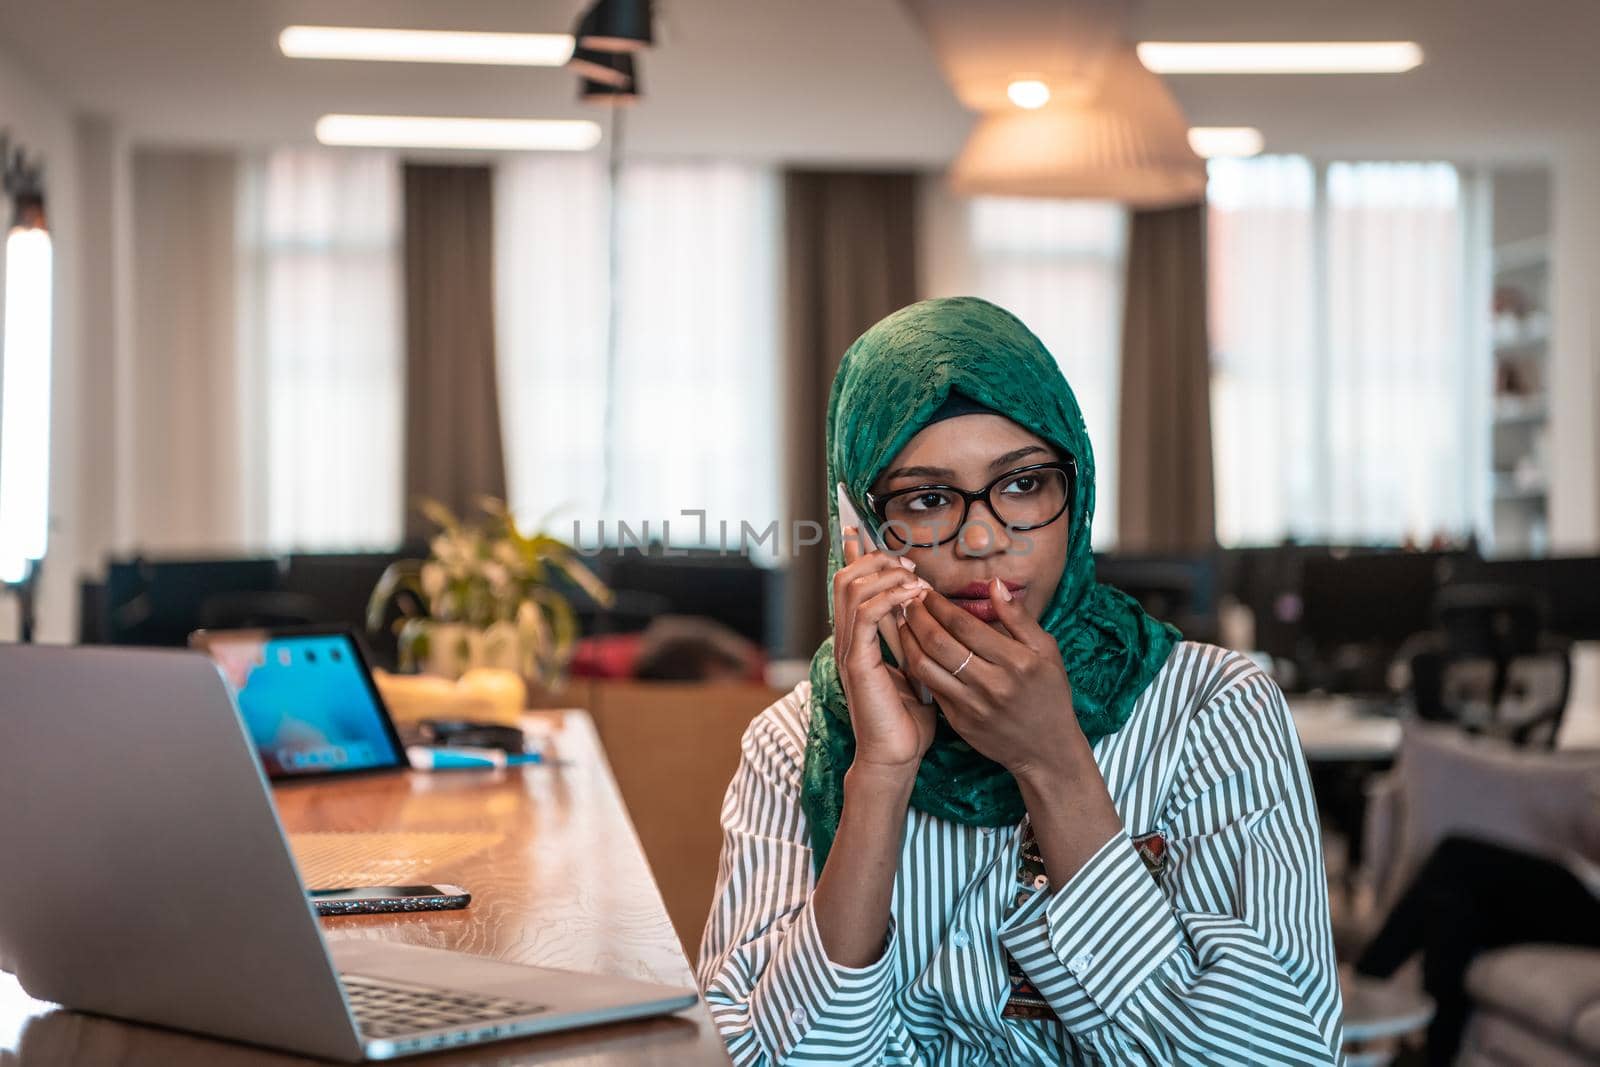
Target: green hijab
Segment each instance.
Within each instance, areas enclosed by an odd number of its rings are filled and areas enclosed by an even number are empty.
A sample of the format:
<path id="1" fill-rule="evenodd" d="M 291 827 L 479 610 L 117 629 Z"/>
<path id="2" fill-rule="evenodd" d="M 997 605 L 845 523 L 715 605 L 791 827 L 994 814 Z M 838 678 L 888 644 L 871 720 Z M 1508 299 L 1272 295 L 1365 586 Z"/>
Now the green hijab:
<path id="1" fill-rule="evenodd" d="M 1177 630 L 1148 616 L 1130 596 L 1096 581 L 1089 534 L 1094 505 L 1094 460 L 1079 406 L 1055 359 L 1033 333 L 1009 312 L 975 297 L 921 301 L 891 314 L 866 331 L 845 353 L 829 393 L 826 433 L 829 530 L 838 530 L 835 484 L 843 482 L 865 523 L 877 522 L 863 500 L 879 474 L 955 390 L 1003 414 L 1076 460 L 1078 476 L 1073 502 L 1061 521 L 1070 521 L 1071 542 L 1064 572 L 1039 622 L 1056 639 L 1073 688 L 1073 710 L 1090 741 L 1119 730 L 1180 637 Z M 934 739 L 917 772 L 910 804 L 928 814 L 966 825 L 1003 826 L 1016 824 L 1026 812 L 1017 783 L 1007 770 L 970 747 L 940 715 Z M 816 869 L 820 873 L 838 826 L 843 797 L 843 778 L 854 757 L 855 742 L 830 637 L 816 651 L 809 666 L 813 693 L 800 799 L 810 827 Z M 830 540 L 828 599 L 832 616 L 831 579 L 844 562 L 837 535 Z M 880 640 L 885 661 L 895 663 L 886 643 Z"/>

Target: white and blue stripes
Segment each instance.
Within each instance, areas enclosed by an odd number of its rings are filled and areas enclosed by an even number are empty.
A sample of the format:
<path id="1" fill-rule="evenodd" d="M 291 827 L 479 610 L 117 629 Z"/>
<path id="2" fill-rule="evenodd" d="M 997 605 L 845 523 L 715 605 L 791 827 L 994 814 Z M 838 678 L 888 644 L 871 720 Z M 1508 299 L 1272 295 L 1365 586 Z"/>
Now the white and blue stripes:
<path id="1" fill-rule="evenodd" d="M 1125 826 L 1067 883 L 1016 904 L 1020 828 L 970 828 L 909 810 L 884 954 L 866 968 L 846 968 L 827 960 L 812 913 L 813 863 L 799 797 L 810 689 L 805 681 L 751 722 L 722 813 L 724 844 L 714 901 L 702 943 L 696 977 L 733 1058 L 738 1064 L 1328 1064 L 1339 1062 L 1341 1008 L 1316 813 L 1304 761 L 1282 694 L 1268 676 L 1242 655 L 1187 641 L 1177 646 L 1121 731 L 1094 742 L 1094 755 Z M 1056 1019 L 1004 1018 L 1009 951 L 1051 1006 Z M 1150 874 L 1130 840 L 1153 830 L 1165 834 L 1169 854 L 1159 880 Z"/>

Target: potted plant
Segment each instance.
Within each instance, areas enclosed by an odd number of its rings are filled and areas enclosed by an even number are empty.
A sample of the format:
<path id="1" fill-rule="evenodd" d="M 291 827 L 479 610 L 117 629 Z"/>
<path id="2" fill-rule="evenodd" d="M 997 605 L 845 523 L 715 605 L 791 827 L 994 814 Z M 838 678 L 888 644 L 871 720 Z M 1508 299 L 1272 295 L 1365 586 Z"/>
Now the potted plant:
<path id="1" fill-rule="evenodd" d="M 420 501 L 420 510 L 440 528 L 430 542 L 429 559 L 397 561 L 384 572 L 369 601 L 368 626 L 379 629 L 391 602 L 399 603 L 403 616 L 395 622 L 402 671 L 422 670 L 452 680 L 481 667 L 510 671 L 547 691 L 558 688 L 580 635 L 577 616 L 563 590 L 563 578 L 603 606 L 611 606 L 613 595 L 570 545 L 543 532 L 524 533 L 503 501 L 486 496 L 479 501 L 485 518 L 475 523 L 465 522 L 436 500 Z"/>

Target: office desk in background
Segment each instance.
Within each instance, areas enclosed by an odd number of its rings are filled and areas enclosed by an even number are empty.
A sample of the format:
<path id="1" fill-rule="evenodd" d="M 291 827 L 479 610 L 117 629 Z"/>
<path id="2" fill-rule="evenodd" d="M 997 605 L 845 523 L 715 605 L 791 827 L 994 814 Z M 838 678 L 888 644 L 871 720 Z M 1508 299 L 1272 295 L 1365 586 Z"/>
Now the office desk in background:
<path id="1" fill-rule="evenodd" d="M 1336 695 L 1289 695 L 1287 703 L 1307 761 L 1312 764 L 1334 762 L 1384 762 L 1392 760 L 1398 753 L 1402 732 L 1401 720 L 1398 716 L 1367 713 L 1358 699 Z"/>
<path id="2" fill-rule="evenodd" d="M 308 882 L 344 863 L 383 881 L 459 883 L 473 894 L 472 905 L 460 911 L 321 919 L 328 938 L 383 938 L 483 955 L 516 963 L 627 976 L 693 989 L 694 981 L 588 716 L 579 710 L 532 713 L 530 723 L 550 731 L 559 762 L 500 771 L 391 774 L 285 785 L 274 794 Z M 0 973 L 0 1066 L 89 1065 L 103 1067 L 270 1067 L 319 1061 L 71 1012 L 28 998 L 13 976 Z M 593 1067 L 729 1063 L 704 1004 L 678 1015 L 399 1060 L 422 1067 L 580 1062 Z M 407 851 L 434 856 L 424 871 L 404 858 Z M 228 905 L 225 901 L 195 902 L 196 907 Z"/>

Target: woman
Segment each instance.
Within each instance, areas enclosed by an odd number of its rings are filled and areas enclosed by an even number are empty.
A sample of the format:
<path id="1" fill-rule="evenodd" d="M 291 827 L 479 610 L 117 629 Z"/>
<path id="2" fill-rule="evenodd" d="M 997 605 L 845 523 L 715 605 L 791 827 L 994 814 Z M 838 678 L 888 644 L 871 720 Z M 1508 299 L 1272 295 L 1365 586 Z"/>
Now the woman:
<path id="1" fill-rule="evenodd" d="M 1049 352 L 1013 315 L 974 297 L 920 302 L 886 317 L 850 346 L 833 381 L 827 416 L 827 484 L 842 483 L 884 547 L 874 551 L 849 529 L 830 556 L 833 634 L 814 655 L 808 679 L 752 721 L 723 809 L 724 850 L 696 976 L 736 1063 L 1330 1064 L 1338 1059 L 1340 1007 L 1316 817 L 1302 756 L 1280 690 L 1245 657 L 1189 642 L 1095 578 L 1090 542 L 1095 466 L 1076 400 Z M 879 624 L 896 634 L 905 662 L 896 662 Z"/>

